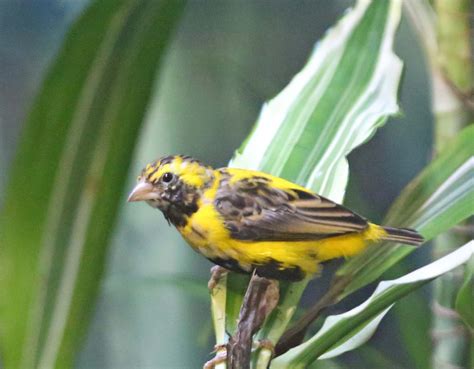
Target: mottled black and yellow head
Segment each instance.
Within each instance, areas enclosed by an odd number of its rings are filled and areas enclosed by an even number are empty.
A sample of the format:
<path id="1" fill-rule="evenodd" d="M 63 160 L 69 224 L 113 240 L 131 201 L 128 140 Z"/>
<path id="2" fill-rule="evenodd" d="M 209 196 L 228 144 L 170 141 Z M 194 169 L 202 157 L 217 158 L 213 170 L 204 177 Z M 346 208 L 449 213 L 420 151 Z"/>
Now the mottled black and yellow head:
<path id="1" fill-rule="evenodd" d="M 146 201 L 149 205 L 162 211 L 166 219 L 175 225 L 180 226 L 184 225 L 188 216 L 197 211 L 199 199 L 205 189 L 210 186 L 214 177 L 212 168 L 195 159 L 188 156 L 175 155 L 177 156 L 167 156 L 159 159 L 145 167 L 138 178 L 138 183 L 129 195 L 128 201 Z"/>

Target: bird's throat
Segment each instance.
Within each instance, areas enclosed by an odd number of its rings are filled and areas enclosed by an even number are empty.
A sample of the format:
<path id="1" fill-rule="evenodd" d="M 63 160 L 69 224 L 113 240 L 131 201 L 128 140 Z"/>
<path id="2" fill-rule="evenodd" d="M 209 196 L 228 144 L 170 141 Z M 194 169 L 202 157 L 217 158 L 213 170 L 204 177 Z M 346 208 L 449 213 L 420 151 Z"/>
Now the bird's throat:
<path id="1" fill-rule="evenodd" d="M 186 193 L 185 188 L 181 188 L 181 193 L 173 196 L 173 201 L 171 201 L 167 207 L 161 209 L 164 215 L 168 222 L 179 228 L 185 226 L 188 220 L 194 213 L 198 211 L 198 205 L 199 197 L 195 190 L 191 192 Z"/>

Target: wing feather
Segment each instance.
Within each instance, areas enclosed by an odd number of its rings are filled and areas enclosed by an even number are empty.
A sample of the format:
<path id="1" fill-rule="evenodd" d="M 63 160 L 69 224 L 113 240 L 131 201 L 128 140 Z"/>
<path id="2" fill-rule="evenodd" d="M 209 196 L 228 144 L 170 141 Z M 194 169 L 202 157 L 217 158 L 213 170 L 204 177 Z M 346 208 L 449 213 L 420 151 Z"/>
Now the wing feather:
<path id="1" fill-rule="evenodd" d="M 278 186 L 274 185 L 272 177 L 267 175 L 263 176 L 253 175 L 242 178 L 236 181 L 231 180 L 232 175 L 222 170 L 222 179 L 215 200 L 215 205 L 232 237 L 239 240 L 256 241 L 282 241 L 315 240 L 352 233 L 360 232 L 366 229 L 368 225 L 367 220 L 346 208 L 327 199 L 297 187 L 291 183 L 278 179 Z M 283 189 L 281 183 L 287 184 Z"/>

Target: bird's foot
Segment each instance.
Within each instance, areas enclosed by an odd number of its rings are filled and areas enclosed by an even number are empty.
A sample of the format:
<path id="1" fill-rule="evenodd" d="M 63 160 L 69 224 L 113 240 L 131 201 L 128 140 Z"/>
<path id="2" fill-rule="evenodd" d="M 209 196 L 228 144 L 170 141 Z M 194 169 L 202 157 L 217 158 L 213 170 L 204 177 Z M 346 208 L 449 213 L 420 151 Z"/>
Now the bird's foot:
<path id="1" fill-rule="evenodd" d="M 256 349 L 265 349 L 271 352 L 272 354 L 273 355 L 275 351 L 275 346 L 271 340 L 267 339 L 263 339 L 261 340 L 260 340 L 255 343 L 256 345 Z"/>
<path id="2" fill-rule="evenodd" d="M 225 344 L 221 344 L 219 345 L 215 345 L 214 350 L 216 354 L 214 358 L 208 361 L 204 364 L 203 369 L 214 369 L 217 365 L 226 361 L 227 359 L 227 345 Z"/>
<path id="3" fill-rule="evenodd" d="M 211 276 L 208 282 L 208 289 L 212 292 L 213 290 L 217 285 L 222 276 L 228 273 L 229 272 L 226 268 L 216 265 L 211 268 Z"/>
<path id="4" fill-rule="evenodd" d="M 278 303 L 280 297 L 280 293 L 279 282 L 276 280 L 270 280 L 270 283 L 268 287 L 266 292 L 266 296 L 265 296 L 268 302 L 269 307 L 268 308 L 267 316 L 271 313 Z"/>

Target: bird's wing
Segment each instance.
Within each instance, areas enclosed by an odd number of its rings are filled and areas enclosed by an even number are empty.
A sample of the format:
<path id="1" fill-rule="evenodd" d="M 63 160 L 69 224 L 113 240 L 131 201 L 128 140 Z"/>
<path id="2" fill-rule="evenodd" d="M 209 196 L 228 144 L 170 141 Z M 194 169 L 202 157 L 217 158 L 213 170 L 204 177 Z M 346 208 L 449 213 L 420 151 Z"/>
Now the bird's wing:
<path id="1" fill-rule="evenodd" d="M 284 241 L 315 240 L 352 233 L 360 232 L 368 228 L 368 221 L 346 208 L 327 199 L 302 189 L 295 185 L 283 188 L 272 185 L 271 177 L 250 176 L 236 181 L 221 181 L 215 200 L 215 205 L 232 237 L 236 239 L 250 241 Z"/>

